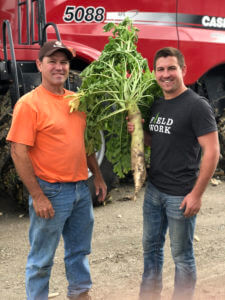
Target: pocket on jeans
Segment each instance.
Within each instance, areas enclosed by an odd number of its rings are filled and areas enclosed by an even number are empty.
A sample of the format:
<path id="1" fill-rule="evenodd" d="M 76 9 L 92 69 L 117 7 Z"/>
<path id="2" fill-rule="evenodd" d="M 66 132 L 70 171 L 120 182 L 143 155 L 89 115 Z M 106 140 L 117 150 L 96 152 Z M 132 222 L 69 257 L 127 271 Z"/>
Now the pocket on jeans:
<path id="1" fill-rule="evenodd" d="M 88 186 L 88 180 L 83 180 L 81 181 L 87 188 Z"/>
<path id="2" fill-rule="evenodd" d="M 61 189 L 61 183 L 51 183 L 43 180 L 39 178 L 38 177 L 38 181 L 41 188 L 43 192 L 47 198 L 52 198 L 56 196 L 60 193 Z"/>

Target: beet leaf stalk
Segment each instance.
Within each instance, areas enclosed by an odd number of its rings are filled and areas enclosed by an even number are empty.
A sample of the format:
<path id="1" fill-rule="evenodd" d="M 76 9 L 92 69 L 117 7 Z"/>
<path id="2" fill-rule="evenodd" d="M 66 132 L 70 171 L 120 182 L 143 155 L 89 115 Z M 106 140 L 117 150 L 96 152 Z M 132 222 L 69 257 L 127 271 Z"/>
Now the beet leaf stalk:
<path id="1" fill-rule="evenodd" d="M 94 61 L 81 73 L 82 79 L 82 84 L 78 92 L 82 92 L 80 100 L 79 110 L 86 112 L 87 118 L 87 127 L 85 139 L 87 152 L 90 154 L 100 149 L 101 144 L 100 131 L 104 131 L 106 139 L 106 157 L 112 163 L 115 173 L 122 179 L 131 169 L 133 172 L 135 187 L 135 197 L 145 181 L 146 175 L 143 131 L 142 124 L 142 117 L 149 115 L 149 110 L 154 100 L 154 97 L 159 95 L 161 91 L 155 80 L 154 74 L 150 72 L 147 60 L 143 58 L 137 50 L 138 29 L 133 26 L 131 20 L 127 18 L 119 24 L 110 23 L 104 26 L 105 32 L 112 32 L 112 36 L 109 37 L 109 41 L 105 46 L 98 60 Z M 136 126 L 131 138 L 127 131 L 126 120 L 126 115 Z"/>

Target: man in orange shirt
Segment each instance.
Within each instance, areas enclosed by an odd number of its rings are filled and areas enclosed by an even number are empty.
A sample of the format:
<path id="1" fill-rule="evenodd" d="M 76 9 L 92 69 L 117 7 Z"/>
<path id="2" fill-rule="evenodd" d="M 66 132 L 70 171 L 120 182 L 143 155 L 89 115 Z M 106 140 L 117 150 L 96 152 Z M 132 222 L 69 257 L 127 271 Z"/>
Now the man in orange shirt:
<path id="1" fill-rule="evenodd" d="M 86 125 L 86 117 L 84 113 L 76 111 L 70 114 L 68 100 L 64 96 L 73 93 L 63 88 L 69 73 L 69 61 L 73 56 L 70 50 L 58 40 L 45 43 L 39 52 L 39 57 L 36 62 L 38 69 L 42 75 L 42 84 L 38 87 L 19 99 L 14 109 L 12 124 L 6 140 L 11 141 L 11 153 L 17 172 L 29 191 L 29 203 L 30 225 L 29 237 L 30 241 L 30 251 L 27 262 L 26 271 L 26 291 L 28 300 L 48 300 L 49 280 L 55 252 L 62 234 L 65 247 L 65 265 L 68 284 L 68 299 L 90 299 L 88 292 L 92 284 L 87 256 L 91 250 L 91 242 L 94 219 L 91 196 L 86 181 L 88 177 L 88 166 L 94 175 L 94 181 L 99 201 L 104 201 L 106 194 L 106 186 L 103 179 L 94 154 L 87 156 L 85 152 L 84 133 Z"/>

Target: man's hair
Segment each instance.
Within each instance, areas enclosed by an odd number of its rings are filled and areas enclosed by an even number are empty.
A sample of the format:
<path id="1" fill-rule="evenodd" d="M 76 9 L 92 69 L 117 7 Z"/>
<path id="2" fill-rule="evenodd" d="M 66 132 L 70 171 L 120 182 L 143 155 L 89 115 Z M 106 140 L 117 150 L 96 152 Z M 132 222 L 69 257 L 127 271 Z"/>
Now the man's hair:
<path id="1" fill-rule="evenodd" d="M 166 48 L 159 49 L 156 53 L 154 57 L 153 66 L 155 71 L 156 69 L 156 63 L 159 58 L 164 57 L 172 56 L 177 58 L 178 63 L 181 68 L 183 68 L 185 64 L 185 60 L 183 54 L 178 49 L 171 47 L 164 47 Z"/>

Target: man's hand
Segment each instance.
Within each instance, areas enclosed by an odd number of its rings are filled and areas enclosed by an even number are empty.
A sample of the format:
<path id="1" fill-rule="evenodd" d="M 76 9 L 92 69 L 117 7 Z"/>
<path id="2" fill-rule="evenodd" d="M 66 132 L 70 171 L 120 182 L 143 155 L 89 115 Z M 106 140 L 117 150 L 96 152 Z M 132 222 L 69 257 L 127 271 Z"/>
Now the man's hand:
<path id="1" fill-rule="evenodd" d="M 194 196 L 193 193 L 190 193 L 186 195 L 182 202 L 180 206 L 180 209 L 184 209 L 185 207 L 184 216 L 187 217 L 191 217 L 197 214 L 199 211 L 201 207 L 201 198 Z"/>
<path id="2" fill-rule="evenodd" d="M 33 200 L 33 206 L 37 216 L 41 217 L 42 218 L 48 219 L 49 218 L 53 218 L 55 214 L 55 212 L 49 199 L 43 194 L 43 195 L 38 197 L 38 199 L 32 198 Z"/>
<path id="3" fill-rule="evenodd" d="M 127 121 L 127 129 L 130 134 L 132 134 L 135 128 L 134 124 L 130 121 Z"/>
<path id="4" fill-rule="evenodd" d="M 151 138 L 150 133 L 144 130 L 144 144 L 147 146 L 151 146 Z M 129 121 L 128 117 L 126 117 L 127 123 L 127 129 L 129 134 L 132 134 L 133 133 L 135 129 L 135 125 L 130 121 Z M 144 119 L 142 119 L 142 123 L 144 123 Z"/>
<path id="5" fill-rule="evenodd" d="M 192 190 L 184 199 L 181 205 L 181 209 L 185 207 L 184 217 L 189 217 L 195 215 L 199 212 L 201 205 L 201 198 L 207 186 L 209 181 L 213 174 L 216 168 L 219 158 L 220 153 L 219 149 L 219 145 L 218 132 L 214 130 L 214 132 L 209 133 L 202 136 L 198 137 L 198 141 L 202 149 L 203 154 L 202 156 L 199 174 L 196 183 Z"/>
<path id="6" fill-rule="evenodd" d="M 94 177 L 94 182 L 96 194 L 97 197 L 98 195 L 98 202 L 104 202 L 105 199 L 107 194 L 107 187 L 103 179 L 99 179 L 96 177 Z"/>
<path id="7" fill-rule="evenodd" d="M 130 121 L 128 116 L 126 117 L 127 125 L 127 129 L 130 134 L 132 134 L 135 129 L 135 125 Z M 143 120 L 145 119 L 142 119 L 142 123 L 143 125 L 145 121 Z"/>
<path id="8" fill-rule="evenodd" d="M 98 197 L 98 201 L 103 203 L 107 194 L 107 187 L 105 183 L 96 159 L 95 153 L 91 154 L 92 155 L 87 156 L 87 163 L 89 168 L 93 174 L 94 176 L 94 182 L 96 194 Z"/>

